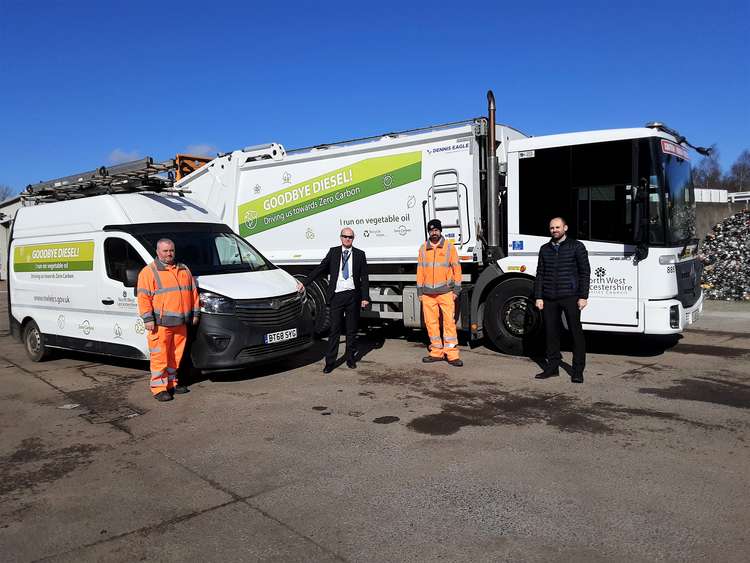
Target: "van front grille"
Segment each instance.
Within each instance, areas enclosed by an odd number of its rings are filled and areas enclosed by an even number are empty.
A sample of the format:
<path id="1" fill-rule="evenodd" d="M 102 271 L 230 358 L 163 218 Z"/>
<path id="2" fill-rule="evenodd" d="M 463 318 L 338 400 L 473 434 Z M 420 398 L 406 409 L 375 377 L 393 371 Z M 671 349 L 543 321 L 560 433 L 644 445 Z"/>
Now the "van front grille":
<path id="1" fill-rule="evenodd" d="M 236 317 L 246 325 L 257 327 L 271 328 L 276 327 L 280 329 L 287 325 L 292 324 L 302 316 L 304 304 L 297 294 L 292 294 L 274 298 L 255 300 L 236 300 Z"/>

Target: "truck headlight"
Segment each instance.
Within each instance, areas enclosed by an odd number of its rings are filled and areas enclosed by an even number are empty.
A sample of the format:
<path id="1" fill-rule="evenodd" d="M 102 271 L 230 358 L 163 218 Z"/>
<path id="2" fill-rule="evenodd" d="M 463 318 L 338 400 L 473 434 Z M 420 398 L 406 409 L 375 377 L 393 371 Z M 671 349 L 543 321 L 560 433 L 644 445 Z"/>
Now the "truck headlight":
<path id="1" fill-rule="evenodd" d="M 222 295 L 206 291 L 200 293 L 200 309 L 202 313 L 215 314 L 235 314 L 235 301 Z"/>

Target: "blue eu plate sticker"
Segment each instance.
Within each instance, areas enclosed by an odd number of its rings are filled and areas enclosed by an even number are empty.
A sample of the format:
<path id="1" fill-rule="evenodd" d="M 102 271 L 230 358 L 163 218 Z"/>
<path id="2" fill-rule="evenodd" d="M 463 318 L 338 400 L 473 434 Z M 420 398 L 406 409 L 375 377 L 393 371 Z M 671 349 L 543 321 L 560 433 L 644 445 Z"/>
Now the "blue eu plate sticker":
<path id="1" fill-rule="evenodd" d="M 512 250 L 523 250 L 524 248 L 524 242 L 522 241 L 512 241 Z"/>

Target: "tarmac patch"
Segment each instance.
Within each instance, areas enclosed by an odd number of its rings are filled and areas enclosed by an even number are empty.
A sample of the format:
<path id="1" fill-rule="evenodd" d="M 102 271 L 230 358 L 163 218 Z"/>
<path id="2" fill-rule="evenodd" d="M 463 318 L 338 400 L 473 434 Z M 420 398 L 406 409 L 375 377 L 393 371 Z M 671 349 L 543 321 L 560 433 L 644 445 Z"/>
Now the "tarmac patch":
<path id="1" fill-rule="evenodd" d="M 80 416 L 92 424 L 110 423 L 135 417 L 144 414 L 142 410 L 127 403 L 126 394 L 131 385 L 127 384 L 121 384 L 99 385 L 92 388 L 68 392 L 67 397 L 82 408 L 88 410 Z"/>
<path id="2" fill-rule="evenodd" d="M 723 358 L 741 358 L 750 355 L 750 349 L 737 348 L 731 347 L 711 345 L 693 344 L 686 344 L 680 343 L 669 351 L 682 354 L 690 354 L 714 357 Z"/>
<path id="3" fill-rule="evenodd" d="M 0 495 L 5 495 L 12 492 L 35 488 L 58 480 L 70 473 L 77 468 L 91 463 L 93 454 L 101 448 L 88 444 L 77 444 L 61 448 L 47 448 L 38 437 L 24 439 L 12 454 L 0 458 Z"/>
<path id="4" fill-rule="evenodd" d="M 376 418 L 371 421 L 377 424 L 391 424 L 400 421 L 400 418 L 396 416 L 384 416 Z"/>
<path id="5" fill-rule="evenodd" d="M 713 378 L 706 377 L 702 378 L 690 378 L 678 380 L 676 384 L 667 388 L 639 388 L 640 393 L 656 395 L 662 398 L 694 401 L 705 402 L 746 409 L 750 408 L 750 385 L 726 381 Z"/>
<path id="6" fill-rule="evenodd" d="M 679 422 L 706 429 L 724 428 L 684 418 L 678 414 L 643 408 L 631 408 L 606 402 L 587 403 L 576 397 L 563 394 L 548 394 L 537 392 L 520 393 L 500 390 L 497 385 L 473 387 L 461 384 L 451 384 L 443 374 L 418 369 L 410 371 L 386 369 L 382 371 L 362 370 L 364 384 L 382 384 L 403 385 L 425 397 L 436 399 L 442 402 L 441 412 L 418 416 L 406 424 L 407 428 L 416 432 L 436 436 L 445 436 L 454 434 L 465 427 L 482 427 L 506 425 L 521 426 L 532 424 L 547 424 L 562 432 L 597 434 L 613 434 L 627 431 L 623 424 L 641 418 Z"/>

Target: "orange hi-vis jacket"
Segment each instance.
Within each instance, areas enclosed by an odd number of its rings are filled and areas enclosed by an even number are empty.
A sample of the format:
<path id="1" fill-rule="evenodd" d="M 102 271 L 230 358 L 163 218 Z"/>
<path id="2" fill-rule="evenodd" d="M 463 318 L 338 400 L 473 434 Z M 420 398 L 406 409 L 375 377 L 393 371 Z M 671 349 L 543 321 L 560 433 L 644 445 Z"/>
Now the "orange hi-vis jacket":
<path id="1" fill-rule="evenodd" d="M 428 239 L 419 249 L 417 272 L 417 287 L 418 295 L 437 295 L 451 292 L 460 293 L 462 274 L 457 251 L 454 245 L 443 237 L 439 241 L 435 246 Z"/>
<path id="2" fill-rule="evenodd" d="M 200 313 L 199 297 L 195 281 L 189 269 L 182 264 L 167 265 L 156 259 L 141 270 L 138 279 L 137 290 L 139 314 L 145 323 L 152 322 L 159 326 L 169 327 L 192 323 L 192 319 L 198 317 Z"/>

